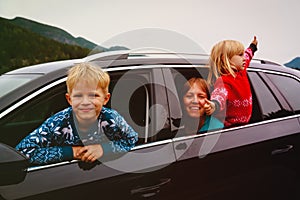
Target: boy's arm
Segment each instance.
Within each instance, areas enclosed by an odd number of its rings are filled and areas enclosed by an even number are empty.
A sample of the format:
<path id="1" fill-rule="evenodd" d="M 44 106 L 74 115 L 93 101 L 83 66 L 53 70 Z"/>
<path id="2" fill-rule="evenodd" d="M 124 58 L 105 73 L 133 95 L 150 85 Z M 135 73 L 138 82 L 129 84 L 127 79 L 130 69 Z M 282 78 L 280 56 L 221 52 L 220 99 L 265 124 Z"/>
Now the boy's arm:
<path id="1" fill-rule="evenodd" d="M 105 135 L 107 136 L 110 141 L 109 143 L 101 144 L 103 149 L 104 155 L 107 153 L 111 152 L 115 153 L 120 152 L 125 152 L 130 151 L 130 149 L 134 147 L 138 139 L 138 135 L 133 129 L 125 120 L 120 114 L 113 110 L 111 110 L 108 115 L 106 112 L 105 123 L 107 124 L 103 128 Z"/>
<path id="2" fill-rule="evenodd" d="M 71 146 L 55 146 L 51 147 L 52 140 L 53 134 L 51 123 L 51 117 L 41 125 L 41 126 L 28 135 L 16 146 L 16 150 L 17 150 L 24 154 L 29 160 L 32 164 L 36 164 L 40 165 L 43 164 L 47 164 L 59 162 L 66 160 L 72 160 L 73 156 L 73 151 Z"/>

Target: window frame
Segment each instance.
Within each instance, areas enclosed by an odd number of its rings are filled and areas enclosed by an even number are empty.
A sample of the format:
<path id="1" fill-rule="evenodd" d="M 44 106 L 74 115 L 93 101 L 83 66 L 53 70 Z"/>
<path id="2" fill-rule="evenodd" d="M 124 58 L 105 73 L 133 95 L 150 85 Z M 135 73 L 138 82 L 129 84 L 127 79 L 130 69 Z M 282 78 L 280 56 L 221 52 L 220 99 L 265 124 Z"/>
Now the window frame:
<path id="1" fill-rule="evenodd" d="M 266 78 L 267 79 L 268 79 L 270 83 L 278 92 L 278 96 L 281 96 L 282 98 L 281 102 L 282 101 L 284 106 L 290 109 L 291 112 L 299 113 L 300 112 L 300 108 L 299 110 L 294 110 L 294 109 L 290 104 L 289 100 L 288 99 L 284 94 L 281 89 L 277 86 L 278 84 L 273 80 L 272 79 L 269 75 L 273 76 L 284 77 L 297 81 L 299 85 L 300 83 L 300 78 L 299 78 L 296 76 L 290 74 L 284 73 L 269 72 L 265 72 L 264 74 Z"/>
<path id="2" fill-rule="evenodd" d="M 152 173 L 148 173 L 155 169 L 154 175 L 158 173 L 160 170 L 176 161 L 172 141 L 171 139 L 157 140 L 156 138 L 152 138 L 148 143 L 139 145 L 135 147 L 118 161 L 123 163 L 119 166 L 128 167 L 128 171 L 122 171 L 113 167 L 118 165 L 114 164 L 114 161 L 110 161 L 106 164 L 100 165 L 90 170 L 79 169 L 78 165 L 79 161 L 75 160 L 40 166 L 35 166 L 28 168 L 27 173 L 28 171 L 27 177 L 24 182 L 20 183 L 22 188 L 17 195 L 25 195 L 29 194 L 31 195 L 42 190 L 49 190 L 61 188 L 82 184 L 98 181 L 108 181 L 107 179 L 115 180 L 118 179 L 119 175 L 126 175 L 130 176 L 133 175 L 137 180 L 142 179 L 144 175 L 141 176 L 140 173 L 144 174 L 154 174 Z M 165 89 L 164 81 L 162 73 L 162 69 L 158 65 L 154 70 L 152 65 L 151 69 L 146 69 L 153 74 L 153 79 L 154 87 L 161 86 L 153 89 L 160 89 L 160 93 L 153 95 L 155 100 L 154 103 L 168 103 L 165 99 L 167 98 Z M 58 174 L 54 176 L 59 176 L 60 173 L 55 172 L 62 171 L 68 171 L 66 177 L 70 176 L 74 177 L 75 173 L 77 178 L 73 180 L 59 180 L 54 187 L 49 181 L 45 181 L 44 183 L 37 186 L 38 189 L 30 189 L 34 184 L 35 181 L 46 175 L 51 173 Z M 14 191 L 16 187 L 12 186 L 10 190 L 8 190 L 8 195 L 15 195 Z M 117 71 L 115 68 L 109 71 Z M 155 113 L 156 117 L 161 113 Z M 169 117 L 169 111 L 167 110 L 167 114 Z M 130 172 L 137 172 L 137 174 Z"/>

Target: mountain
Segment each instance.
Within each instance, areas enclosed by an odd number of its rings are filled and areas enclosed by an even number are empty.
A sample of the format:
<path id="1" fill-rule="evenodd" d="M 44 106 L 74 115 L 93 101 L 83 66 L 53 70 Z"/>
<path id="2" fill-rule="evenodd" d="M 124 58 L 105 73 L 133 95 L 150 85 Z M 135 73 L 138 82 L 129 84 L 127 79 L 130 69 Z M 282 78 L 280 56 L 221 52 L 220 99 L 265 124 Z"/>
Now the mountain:
<path id="1" fill-rule="evenodd" d="M 76 38 L 67 32 L 59 28 L 34 21 L 27 19 L 19 17 L 13 18 L 15 19 L 10 20 L 12 24 L 14 24 L 18 26 L 45 37 L 52 39 L 61 43 L 80 46 L 84 48 L 87 48 L 91 50 L 97 46 L 99 46 L 94 43 L 87 40 L 81 37 Z M 102 50 L 104 51 L 107 49 L 103 48 Z"/>
<path id="2" fill-rule="evenodd" d="M 128 48 L 121 46 L 113 46 L 109 48 L 106 48 L 89 41 L 84 38 L 80 37 L 74 37 L 69 33 L 65 31 L 62 29 L 52 26 L 40 23 L 35 21 L 20 17 L 17 17 L 9 21 L 13 24 L 45 37 L 48 38 L 52 39 L 61 43 L 72 45 L 78 45 L 78 46 L 92 50 L 96 48 L 97 52 L 111 51 L 120 50 L 128 50 Z"/>
<path id="3" fill-rule="evenodd" d="M 80 58 L 84 57 L 88 55 L 90 51 L 90 49 L 79 47 L 81 46 L 61 43 L 52 39 L 45 37 L 15 24 L 10 20 L 0 17 L 0 74 L 11 70 L 30 65 L 41 63 L 67 59 Z"/>
<path id="4" fill-rule="evenodd" d="M 30 65 L 47 62 L 69 59 L 81 58 L 92 54 L 106 51 L 123 50 L 128 48 L 121 46 L 114 46 L 107 48 L 100 46 L 81 37 L 76 38 L 62 29 L 27 19 L 19 17 L 12 19 L 7 19 L 0 17 L 0 74 L 4 73 L 11 70 Z"/>
<path id="5" fill-rule="evenodd" d="M 288 67 L 300 70 L 300 57 L 297 57 L 295 58 L 289 62 L 285 64 L 284 65 Z"/>

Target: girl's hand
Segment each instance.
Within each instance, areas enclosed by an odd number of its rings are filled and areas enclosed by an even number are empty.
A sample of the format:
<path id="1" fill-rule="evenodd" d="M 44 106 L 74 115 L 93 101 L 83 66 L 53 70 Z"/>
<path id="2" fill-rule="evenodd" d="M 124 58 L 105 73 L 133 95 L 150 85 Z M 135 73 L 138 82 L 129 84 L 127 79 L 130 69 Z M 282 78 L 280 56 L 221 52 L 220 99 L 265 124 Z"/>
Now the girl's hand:
<path id="1" fill-rule="evenodd" d="M 215 110 L 215 103 L 211 101 L 210 101 L 207 99 L 205 99 L 204 109 L 207 115 L 212 115 Z"/>
<path id="2" fill-rule="evenodd" d="M 256 36 L 254 36 L 254 38 L 252 42 L 251 43 L 257 46 L 258 42 Z"/>

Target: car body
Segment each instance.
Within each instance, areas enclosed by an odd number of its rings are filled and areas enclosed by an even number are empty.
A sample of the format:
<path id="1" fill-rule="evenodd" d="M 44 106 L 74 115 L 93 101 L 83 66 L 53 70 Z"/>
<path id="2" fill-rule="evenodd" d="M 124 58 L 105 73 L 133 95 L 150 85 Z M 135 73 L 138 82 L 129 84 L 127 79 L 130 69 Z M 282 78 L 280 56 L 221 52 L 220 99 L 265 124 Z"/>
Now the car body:
<path id="1" fill-rule="evenodd" d="M 149 53 L 126 51 L 116 51 L 97 54 L 80 59 L 47 63 L 23 68 L 6 73 L 0 77 L 0 147 L 1 151 L 0 162 L 0 199 L 81 199 L 87 197 L 102 198 L 143 199 L 147 198 L 160 199 L 267 199 L 289 199 L 299 194 L 297 188 L 300 182 L 300 100 L 299 96 L 300 86 L 300 72 L 274 63 L 262 60 L 253 60 L 247 70 L 253 93 L 253 112 L 250 124 L 191 135 L 177 134 L 183 131 L 182 112 L 180 101 L 179 88 L 187 78 L 194 76 L 206 78 L 208 74 L 208 55 L 173 53 Z M 82 62 L 91 62 L 100 66 L 111 75 L 110 91 L 112 95 L 108 106 L 116 109 L 139 134 L 139 140 L 136 146 L 122 157 L 95 165 L 88 165 L 75 160 L 40 166 L 31 166 L 25 157 L 13 149 L 18 142 L 42 123 L 46 118 L 68 106 L 65 99 L 67 70 L 75 64 Z"/>

